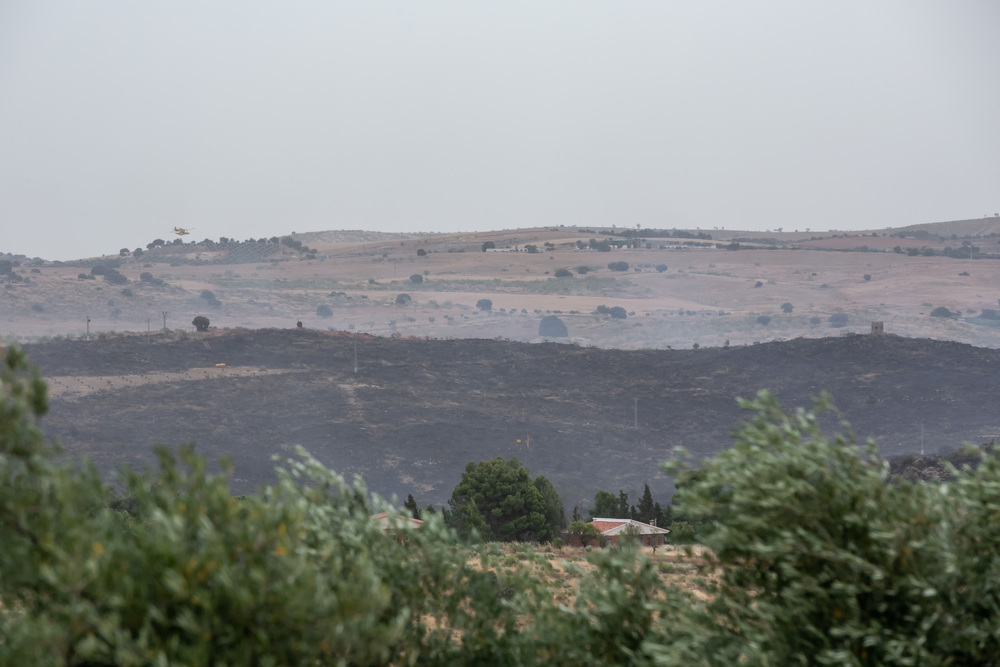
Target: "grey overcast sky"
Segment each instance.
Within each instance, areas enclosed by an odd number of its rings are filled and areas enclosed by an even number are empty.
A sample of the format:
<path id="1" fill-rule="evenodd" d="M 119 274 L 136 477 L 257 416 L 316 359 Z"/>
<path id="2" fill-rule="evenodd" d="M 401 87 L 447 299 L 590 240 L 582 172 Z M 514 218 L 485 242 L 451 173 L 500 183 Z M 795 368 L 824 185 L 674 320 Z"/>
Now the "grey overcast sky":
<path id="1" fill-rule="evenodd" d="M 247 238 L 326 229 L 401 231 L 473 231 L 538 225 L 843 230 L 979 217 L 1000 211 L 1000 4 L 997 0 L 677 1 L 315 1 L 171 2 L 0 0 L 0 250 L 60 260 L 113 252 L 169 237 L 173 225 L 194 227 L 193 238 Z"/>

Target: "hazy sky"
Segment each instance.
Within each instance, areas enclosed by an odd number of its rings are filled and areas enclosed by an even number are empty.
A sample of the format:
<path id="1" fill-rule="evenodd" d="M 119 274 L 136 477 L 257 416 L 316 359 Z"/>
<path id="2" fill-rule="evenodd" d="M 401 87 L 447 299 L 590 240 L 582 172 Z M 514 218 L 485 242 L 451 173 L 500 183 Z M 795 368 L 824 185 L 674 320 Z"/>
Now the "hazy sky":
<path id="1" fill-rule="evenodd" d="M 0 250 L 61 260 L 139 247 L 179 226 L 194 227 L 194 238 L 247 238 L 326 229 L 457 231 L 558 224 L 763 229 L 857 229 L 976 217 L 1000 211 L 1000 2 L 993 0 L 683 1 L 543 1 L 183 2 L 0 0 Z"/>

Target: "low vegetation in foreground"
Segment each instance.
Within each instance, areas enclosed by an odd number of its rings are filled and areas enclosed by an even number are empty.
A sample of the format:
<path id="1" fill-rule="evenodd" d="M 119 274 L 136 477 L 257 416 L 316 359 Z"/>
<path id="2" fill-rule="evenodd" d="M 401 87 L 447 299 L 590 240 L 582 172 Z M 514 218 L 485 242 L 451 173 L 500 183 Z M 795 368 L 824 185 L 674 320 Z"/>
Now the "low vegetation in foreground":
<path id="1" fill-rule="evenodd" d="M 713 517 L 689 559 L 678 563 L 628 547 L 585 552 L 584 563 L 563 563 L 565 551 L 534 544 L 504 549 L 493 543 L 462 542 L 433 515 L 418 529 L 380 530 L 369 514 L 393 508 L 327 470 L 305 453 L 280 463 L 279 482 L 252 498 L 230 497 L 226 474 L 210 474 L 204 461 L 188 451 L 176 456 L 161 451 L 157 471 L 121 473 L 128 497 L 112 497 L 93 468 L 59 464 L 36 423 L 46 409 L 46 388 L 17 349 L 3 357 L 0 404 L 0 664 L 367 664 L 678 664 L 937 664 L 992 665 L 1000 662 L 1000 536 L 995 529 L 1000 498 L 1000 462 L 991 454 L 946 484 L 887 482 L 888 468 L 871 446 L 857 445 L 848 428 L 832 439 L 821 433 L 813 412 L 784 413 L 766 393 L 743 405 L 757 414 L 737 432 L 734 446 L 703 464 L 674 501 L 692 517 Z M 699 568 L 697 581 L 667 576 L 669 570 Z"/>

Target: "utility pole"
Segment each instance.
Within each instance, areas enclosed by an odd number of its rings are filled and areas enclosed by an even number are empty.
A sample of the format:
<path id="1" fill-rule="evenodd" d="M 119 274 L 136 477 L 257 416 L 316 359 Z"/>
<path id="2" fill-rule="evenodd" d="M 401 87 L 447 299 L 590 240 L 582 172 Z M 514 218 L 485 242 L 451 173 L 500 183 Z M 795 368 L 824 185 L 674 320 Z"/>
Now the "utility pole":
<path id="1" fill-rule="evenodd" d="M 88 316 L 86 316 L 86 340 L 90 342 L 90 337 L 89 326 L 91 319 L 88 314 Z"/>
<path id="2" fill-rule="evenodd" d="M 637 407 L 638 402 L 638 398 L 634 398 L 634 430 L 638 430 Z"/>
<path id="3" fill-rule="evenodd" d="M 166 330 L 167 328 L 166 320 L 167 320 L 168 311 L 161 311 L 161 313 L 163 320 L 163 329 Z"/>
<path id="4" fill-rule="evenodd" d="M 357 338 L 357 332 L 355 331 L 353 335 L 354 351 L 354 374 L 356 375 L 358 372 L 358 361 Z"/>
<path id="5" fill-rule="evenodd" d="M 147 334 L 146 339 L 147 345 L 150 341 L 150 318 L 147 318 L 146 323 L 147 321 Z"/>
<path id="6" fill-rule="evenodd" d="M 924 424 L 921 424 L 921 443 L 920 454 L 923 458 L 924 454 Z"/>

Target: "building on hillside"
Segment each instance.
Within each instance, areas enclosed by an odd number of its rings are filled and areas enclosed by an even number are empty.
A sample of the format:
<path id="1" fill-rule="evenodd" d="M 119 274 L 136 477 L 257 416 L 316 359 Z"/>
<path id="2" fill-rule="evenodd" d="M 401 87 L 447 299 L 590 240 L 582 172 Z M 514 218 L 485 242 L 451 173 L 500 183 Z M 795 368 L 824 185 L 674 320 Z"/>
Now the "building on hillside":
<path id="1" fill-rule="evenodd" d="M 626 535 L 631 532 L 640 542 L 642 546 L 657 546 L 665 544 L 669 530 L 657 527 L 654 520 L 649 524 L 629 519 L 603 518 L 595 518 L 589 523 L 595 526 L 599 535 L 605 538 L 607 545 L 619 545 L 619 539 L 624 531 Z M 579 537 L 564 530 L 563 537 L 566 544 L 573 546 L 582 546 Z"/>

